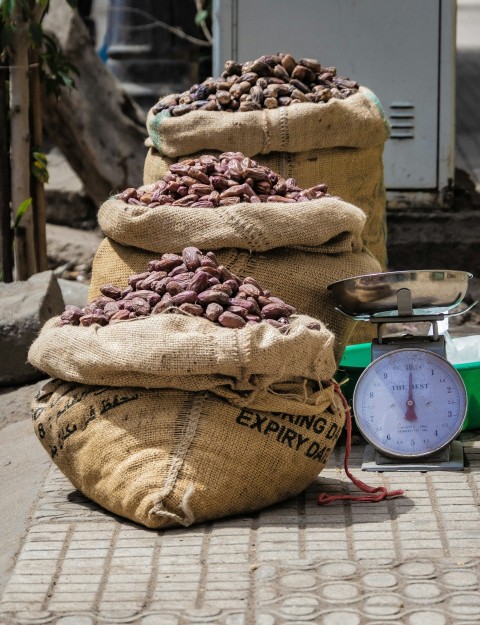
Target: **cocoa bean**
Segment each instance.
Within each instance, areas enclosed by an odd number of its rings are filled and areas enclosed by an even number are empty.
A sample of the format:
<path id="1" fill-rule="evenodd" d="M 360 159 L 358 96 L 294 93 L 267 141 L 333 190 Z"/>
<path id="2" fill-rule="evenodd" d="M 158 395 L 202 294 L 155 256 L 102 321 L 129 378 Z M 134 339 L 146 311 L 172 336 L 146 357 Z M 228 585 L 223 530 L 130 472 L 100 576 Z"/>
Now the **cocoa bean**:
<path id="1" fill-rule="evenodd" d="M 229 305 L 229 297 L 225 292 L 217 291 L 210 289 L 207 290 L 202 292 L 198 294 L 198 301 L 204 304 L 215 303 L 223 305 Z"/>
<path id="2" fill-rule="evenodd" d="M 226 311 L 221 314 L 218 318 L 218 323 L 227 328 L 241 328 L 246 325 L 246 321 L 240 316 L 231 312 Z"/>
<path id="3" fill-rule="evenodd" d="M 277 303 L 272 303 L 265 306 L 261 309 L 261 314 L 264 319 L 277 319 L 277 320 L 281 317 L 287 316 L 287 317 L 291 314 L 287 307 L 283 304 Z"/>
<path id="4" fill-rule="evenodd" d="M 173 280 L 170 280 L 166 286 L 166 293 L 170 294 L 170 296 L 173 296 L 178 294 L 182 292 L 183 288 L 177 281 L 172 279 Z"/>
<path id="5" fill-rule="evenodd" d="M 192 290 L 193 291 L 184 291 L 180 292 L 172 297 L 171 302 L 170 300 L 171 305 L 179 306 L 186 303 L 193 304 L 196 302 L 199 295 L 197 292 Z"/>
<path id="6" fill-rule="evenodd" d="M 149 277 L 150 273 L 148 271 L 140 274 L 136 274 L 129 277 L 128 280 L 129 285 L 134 289 L 139 281 L 143 280 L 148 277 Z"/>
<path id="7" fill-rule="evenodd" d="M 245 281 L 244 280 L 244 284 L 240 285 L 238 289 L 239 292 L 243 292 L 247 294 L 247 296 L 256 297 L 260 296 L 261 294 L 261 290 L 254 285 L 250 283 L 245 283 Z"/>
<path id="8" fill-rule="evenodd" d="M 189 283 L 187 288 L 192 291 L 199 293 L 203 291 L 207 288 L 209 279 L 210 278 L 210 274 L 200 269 L 195 274 L 191 279 Z"/>
<path id="9" fill-rule="evenodd" d="M 213 252 L 202 253 L 197 247 L 190 246 L 183 249 L 181 254 L 163 254 L 161 258 L 148 262 L 149 271 L 129 276 L 129 287 L 122 289 L 105 284 L 101 290 L 102 294 L 82 309 L 74 306 L 67 306 L 61 316 L 60 325 L 104 325 L 166 312 L 202 316 L 227 328 L 237 328 L 260 323 L 267 319 L 276 321 L 281 327 L 289 325 L 288 317 L 295 312 L 294 308 L 279 298 L 275 298 L 252 277 L 247 277 L 243 280 L 236 276 L 225 266 L 221 265 Z M 221 160 L 238 161 L 233 170 L 254 164 L 242 153 L 222 153 Z M 195 168 L 196 159 L 191 159 L 185 166 Z M 117 300 L 102 293 L 111 292 Z M 172 267 L 167 272 L 166 266 Z"/>
<path id="10" fill-rule="evenodd" d="M 109 322 L 111 324 L 128 319 L 130 315 L 129 311 L 124 309 L 122 309 L 116 312 L 110 317 Z"/>
<path id="11" fill-rule="evenodd" d="M 181 310 L 191 315 L 196 316 L 202 316 L 204 312 L 203 308 L 200 304 L 188 303 L 184 303 L 179 306 L 179 310 Z"/>
<path id="12" fill-rule="evenodd" d="M 291 74 L 295 68 L 297 64 L 295 60 L 292 55 L 288 54 L 285 54 L 282 59 L 281 61 L 281 65 L 285 68 L 288 73 Z"/>
<path id="13" fill-rule="evenodd" d="M 189 246 L 191 247 L 185 247 L 182 252 L 182 256 L 183 262 L 186 267 L 189 271 L 195 271 L 199 266 L 200 268 L 201 253 L 199 249 L 195 247 Z"/>
<path id="14" fill-rule="evenodd" d="M 213 302 L 208 304 L 205 310 L 205 317 L 213 322 L 217 321 L 218 317 L 223 313 L 224 309 L 222 305 Z"/>
<path id="15" fill-rule="evenodd" d="M 228 312 L 230 312 L 240 316 L 245 319 L 247 318 L 248 311 L 243 307 L 239 306 L 232 305 L 234 306 L 228 306 L 225 310 Z"/>

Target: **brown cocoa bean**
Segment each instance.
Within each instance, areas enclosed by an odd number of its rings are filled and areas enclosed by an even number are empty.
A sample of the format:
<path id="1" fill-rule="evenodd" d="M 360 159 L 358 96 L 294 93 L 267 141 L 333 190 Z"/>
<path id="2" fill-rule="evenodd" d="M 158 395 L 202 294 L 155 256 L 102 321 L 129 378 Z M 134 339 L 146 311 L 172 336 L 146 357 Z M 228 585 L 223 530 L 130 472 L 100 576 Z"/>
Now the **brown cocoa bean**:
<path id="1" fill-rule="evenodd" d="M 128 282 L 131 287 L 135 288 L 137 283 L 142 280 L 146 279 L 150 274 L 151 273 L 147 271 L 142 273 L 133 275 L 128 278 Z"/>
<path id="2" fill-rule="evenodd" d="M 200 266 L 200 262 L 202 254 L 198 248 L 191 246 L 183 248 L 182 255 L 183 263 L 188 271 L 194 271 Z"/>
<path id="3" fill-rule="evenodd" d="M 102 294 L 115 300 L 120 298 L 121 296 L 121 289 L 111 284 L 106 284 L 101 287 L 100 290 Z"/>
<path id="4" fill-rule="evenodd" d="M 202 292 L 198 294 L 198 301 L 204 304 L 215 303 L 223 305 L 229 305 L 229 297 L 225 292 L 217 291 L 210 289 L 207 290 Z"/>
<path id="5" fill-rule="evenodd" d="M 166 293 L 170 294 L 170 296 L 172 296 L 176 295 L 181 292 L 182 292 L 183 288 L 176 280 L 172 279 L 167 283 L 166 288 Z"/>
<path id="6" fill-rule="evenodd" d="M 205 313 L 202 306 L 198 304 L 188 303 L 184 303 L 179 306 L 179 310 L 181 310 L 186 313 L 195 316 L 201 316 Z"/>
<path id="7" fill-rule="evenodd" d="M 256 297 L 260 296 L 262 292 L 259 288 L 258 288 L 253 284 L 249 283 L 245 283 L 245 280 L 243 284 L 239 286 L 238 290 L 239 292 L 243 292 L 247 294 L 247 296 Z"/>
<path id="8" fill-rule="evenodd" d="M 263 290 L 259 283 L 252 277 L 248 276 L 246 277 L 245 277 L 243 281 L 243 285 L 252 285 L 258 289 L 260 296 L 263 292 Z"/>
<path id="9" fill-rule="evenodd" d="M 230 297 L 231 297 L 233 293 L 232 289 L 229 285 L 224 283 L 220 283 L 220 284 L 212 286 L 211 288 L 212 290 L 221 291 L 225 293 Z"/>
<path id="10" fill-rule="evenodd" d="M 204 316 L 208 319 L 213 322 L 217 321 L 218 317 L 223 313 L 224 309 L 222 305 L 212 302 L 207 305 Z"/>
<path id="11" fill-rule="evenodd" d="M 246 325 L 246 321 L 242 317 L 231 312 L 226 311 L 221 314 L 218 318 L 218 323 L 227 328 L 241 328 Z"/>
<path id="12" fill-rule="evenodd" d="M 186 303 L 193 304 L 197 301 L 198 293 L 192 290 L 193 291 L 183 291 L 173 296 L 170 302 L 172 305 L 179 306 Z"/>
<path id="13" fill-rule="evenodd" d="M 277 320 L 281 317 L 287 316 L 287 317 L 291 314 L 285 304 L 272 303 L 265 306 L 261 309 L 261 314 L 264 319 L 277 319 Z"/>
<path id="14" fill-rule="evenodd" d="M 280 298 L 270 295 L 269 299 L 271 303 L 275 303 L 280 305 L 281 306 L 286 307 L 286 309 L 290 311 L 288 315 L 287 316 L 291 315 L 296 313 L 296 309 L 292 306 L 286 303 Z"/>
<path id="15" fill-rule="evenodd" d="M 122 309 L 116 312 L 110 317 L 109 322 L 111 324 L 121 321 L 123 321 L 129 318 L 130 313 L 128 310 Z"/>
<path id="16" fill-rule="evenodd" d="M 239 287 L 237 280 L 231 279 L 225 279 L 223 283 L 224 285 L 228 285 L 231 289 L 232 293 L 233 294 L 237 292 Z"/>
<path id="17" fill-rule="evenodd" d="M 139 297 L 124 302 L 124 310 L 128 311 L 133 312 L 137 315 L 146 315 L 150 313 L 151 309 L 149 305 L 146 301 Z"/>
<path id="18" fill-rule="evenodd" d="M 248 314 L 247 310 L 243 307 L 233 305 L 235 306 L 230 306 L 225 309 L 227 312 L 231 312 L 240 316 L 245 319 L 247 318 L 247 314 Z"/>
<path id="19" fill-rule="evenodd" d="M 188 284 L 188 290 L 194 291 L 198 293 L 203 292 L 208 286 L 208 282 L 210 277 L 210 274 L 200 269 L 193 276 Z"/>

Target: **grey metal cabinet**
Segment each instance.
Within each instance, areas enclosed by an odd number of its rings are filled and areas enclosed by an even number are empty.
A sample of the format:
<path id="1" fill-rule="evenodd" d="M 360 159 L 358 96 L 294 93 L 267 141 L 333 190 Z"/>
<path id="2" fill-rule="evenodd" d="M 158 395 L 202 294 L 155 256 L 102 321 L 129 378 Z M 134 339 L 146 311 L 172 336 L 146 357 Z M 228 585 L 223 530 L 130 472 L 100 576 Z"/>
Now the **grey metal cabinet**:
<path id="1" fill-rule="evenodd" d="M 456 0 L 214 0 L 214 31 L 213 74 L 219 75 L 227 58 L 244 62 L 275 51 L 291 52 L 294 56 L 317 58 L 324 65 L 335 65 L 341 76 L 349 76 L 374 91 L 382 103 L 393 130 L 384 153 L 385 181 L 390 206 L 444 204 L 454 175 L 455 103 L 455 46 Z"/>

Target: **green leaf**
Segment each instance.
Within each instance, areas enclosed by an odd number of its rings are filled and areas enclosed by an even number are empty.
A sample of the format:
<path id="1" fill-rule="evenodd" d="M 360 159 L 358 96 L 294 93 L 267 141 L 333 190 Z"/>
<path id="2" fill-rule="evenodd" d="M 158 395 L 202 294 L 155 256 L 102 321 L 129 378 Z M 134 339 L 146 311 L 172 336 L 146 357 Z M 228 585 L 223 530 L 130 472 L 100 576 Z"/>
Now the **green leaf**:
<path id="1" fill-rule="evenodd" d="M 199 11 L 198 11 L 195 16 L 195 23 L 198 27 L 201 23 L 205 22 L 208 16 L 208 11 L 204 9 Z"/>
<path id="2" fill-rule="evenodd" d="M 32 203 L 32 198 L 30 197 L 23 201 L 18 208 L 16 212 L 16 215 L 14 224 L 14 228 L 18 227 L 23 216 L 31 205 Z"/>
<path id="3" fill-rule="evenodd" d="M 44 152 L 37 150 L 32 152 L 32 159 L 31 171 L 33 176 L 43 184 L 47 183 L 49 179 L 49 173 L 47 167 L 47 158 Z"/>

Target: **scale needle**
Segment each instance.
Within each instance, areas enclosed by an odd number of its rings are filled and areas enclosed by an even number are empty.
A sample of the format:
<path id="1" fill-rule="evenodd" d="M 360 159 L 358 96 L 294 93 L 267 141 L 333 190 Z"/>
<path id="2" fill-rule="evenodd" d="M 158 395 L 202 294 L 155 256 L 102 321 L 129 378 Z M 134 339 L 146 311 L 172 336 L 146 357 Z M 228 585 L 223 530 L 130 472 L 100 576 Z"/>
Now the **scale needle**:
<path id="1" fill-rule="evenodd" d="M 409 376 L 409 392 L 406 404 L 407 408 L 405 415 L 405 420 L 412 421 L 417 420 L 417 416 L 414 409 L 415 403 L 413 399 L 413 383 L 412 374 L 410 371 Z"/>

